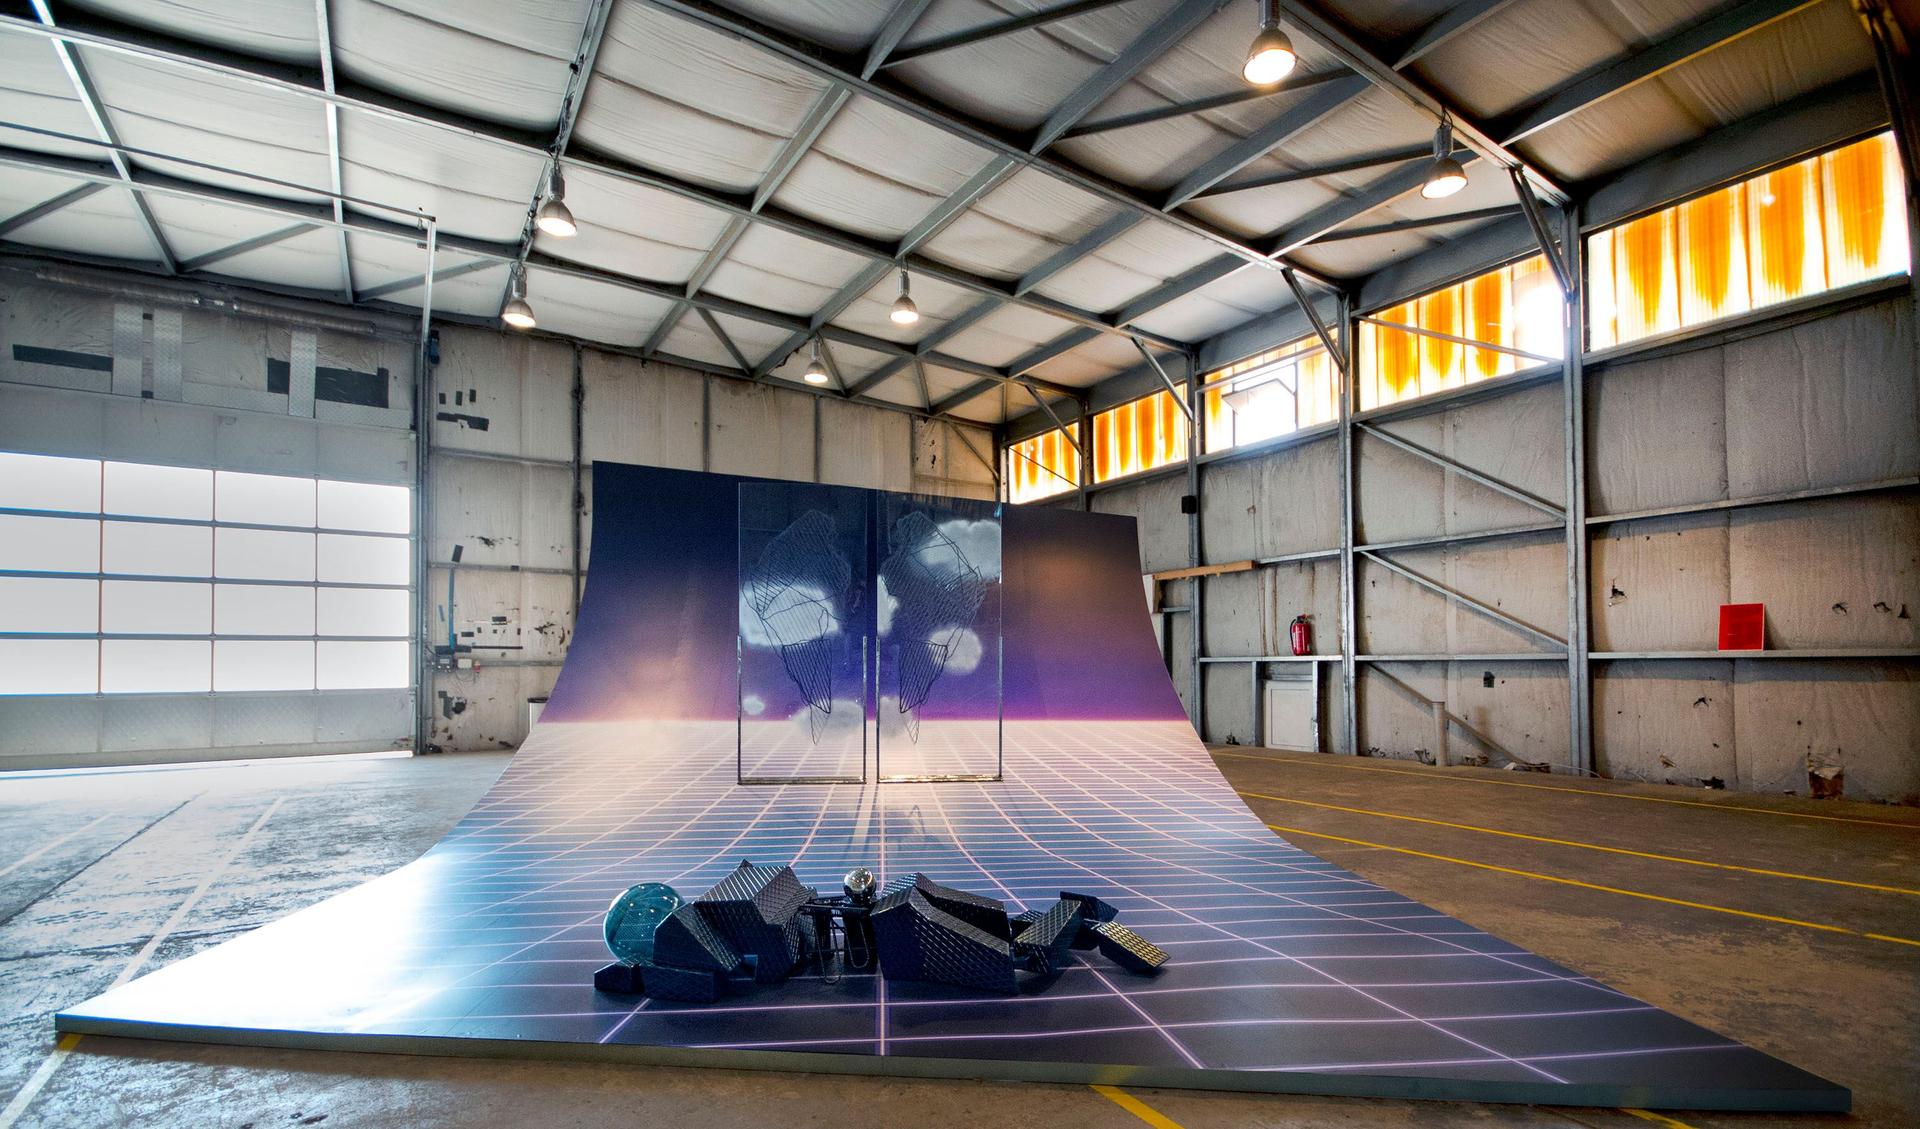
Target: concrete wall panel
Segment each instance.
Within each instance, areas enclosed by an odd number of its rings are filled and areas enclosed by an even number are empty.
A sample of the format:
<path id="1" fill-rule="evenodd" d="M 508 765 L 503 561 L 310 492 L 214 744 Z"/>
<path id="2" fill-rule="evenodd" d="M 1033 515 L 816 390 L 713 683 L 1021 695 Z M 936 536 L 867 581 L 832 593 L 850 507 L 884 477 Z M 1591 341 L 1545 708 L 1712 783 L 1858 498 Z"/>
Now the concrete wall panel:
<path id="1" fill-rule="evenodd" d="M 1841 498 L 1740 510 L 1727 516 L 1731 600 L 1767 604 L 1768 647 L 1920 647 L 1920 622 L 1912 618 L 1920 608 L 1920 500 L 1908 493 Z"/>
<path id="2" fill-rule="evenodd" d="M 1595 665 L 1593 708 L 1597 771 L 1614 778 L 1699 786 L 1718 780 L 1723 787 L 1740 787 L 1734 730 L 1733 664 L 1729 661 L 1709 660 L 1681 662 L 1609 662 Z"/>
<path id="3" fill-rule="evenodd" d="M 1739 787 L 1748 791 L 1811 794 L 1809 772 L 1844 773 L 1842 784 L 1846 797 L 1920 803 L 1920 713 L 1915 666 L 1909 663 L 1748 660 L 1734 663 L 1734 690 Z"/>
<path id="4" fill-rule="evenodd" d="M 1589 607 L 1593 649 L 1603 651 L 1652 651 L 1713 649 L 1717 643 L 1719 605 L 1729 601 L 1726 515 L 1711 513 L 1616 523 L 1602 527 L 1591 542 Z"/>
<path id="5" fill-rule="evenodd" d="M 912 419 L 900 413 L 817 398 L 819 408 L 820 480 L 828 483 L 907 492 L 913 490 Z"/>
<path id="6" fill-rule="evenodd" d="M 1727 498 L 1724 361 L 1722 350 L 1709 349 L 1593 371 L 1588 377 L 1587 428 L 1589 510 L 1595 514 L 1623 513 Z"/>
<path id="7" fill-rule="evenodd" d="M 604 460 L 696 470 L 702 469 L 703 385 L 707 377 L 681 369 L 644 362 L 635 358 L 586 349 L 582 356 L 584 392 L 583 461 Z"/>
<path id="8" fill-rule="evenodd" d="M 710 429 L 709 442 L 709 469 L 718 472 L 799 481 L 814 480 L 813 398 L 805 394 L 737 381 L 716 379 L 709 382 Z"/>

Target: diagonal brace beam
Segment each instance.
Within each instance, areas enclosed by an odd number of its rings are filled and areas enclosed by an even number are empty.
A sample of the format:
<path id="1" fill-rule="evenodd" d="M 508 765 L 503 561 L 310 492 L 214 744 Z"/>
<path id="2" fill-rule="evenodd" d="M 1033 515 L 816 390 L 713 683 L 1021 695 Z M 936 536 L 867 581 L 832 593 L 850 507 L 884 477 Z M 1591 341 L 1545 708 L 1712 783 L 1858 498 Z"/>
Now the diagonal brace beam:
<path id="1" fill-rule="evenodd" d="M 1467 466 L 1453 459 L 1395 435 L 1365 421 L 1357 421 L 1354 426 L 1359 431 L 1380 441 L 1453 472 L 1562 521 L 1566 521 L 1566 511 L 1548 501 L 1494 477 Z"/>
<path id="2" fill-rule="evenodd" d="M 1497 608 L 1467 596 L 1447 586 L 1404 567 L 1374 552 L 1360 550 L 1356 554 L 1423 587 L 1482 615 L 1562 650 L 1566 648 L 1565 640 L 1525 622 Z"/>

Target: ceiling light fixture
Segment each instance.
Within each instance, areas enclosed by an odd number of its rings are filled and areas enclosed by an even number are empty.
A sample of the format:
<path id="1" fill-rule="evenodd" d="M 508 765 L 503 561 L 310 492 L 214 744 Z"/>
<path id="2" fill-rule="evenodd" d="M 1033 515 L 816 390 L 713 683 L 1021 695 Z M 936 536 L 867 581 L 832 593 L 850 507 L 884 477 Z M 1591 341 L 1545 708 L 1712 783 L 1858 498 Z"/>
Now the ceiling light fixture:
<path id="1" fill-rule="evenodd" d="M 910 297 L 909 275 L 904 268 L 900 273 L 900 288 L 899 293 L 891 308 L 890 318 L 896 325 L 911 325 L 919 320 L 920 315 L 916 305 Z"/>
<path id="2" fill-rule="evenodd" d="M 527 284 L 523 267 L 515 263 L 510 276 L 509 299 L 502 308 L 501 319 L 506 325 L 519 330 L 531 330 L 537 323 L 533 310 L 526 300 Z"/>
<path id="3" fill-rule="evenodd" d="M 571 211 L 564 202 L 565 185 L 557 162 L 550 177 L 548 198 L 540 207 L 535 217 L 535 225 L 543 233 L 560 238 L 570 238 L 577 234 L 577 226 Z"/>
<path id="4" fill-rule="evenodd" d="M 814 385 L 824 385 L 830 382 L 830 376 L 821 359 L 819 340 L 815 338 L 812 343 L 811 359 L 802 377 L 806 383 Z"/>
<path id="5" fill-rule="evenodd" d="M 1467 185 L 1468 181 L 1463 165 L 1452 156 L 1453 146 L 1451 120 L 1444 113 L 1436 129 L 1433 146 L 1433 161 L 1421 191 L 1422 196 L 1429 199 L 1440 199 L 1457 193 Z"/>
<path id="6" fill-rule="evenodd" d="M 1261 0 L 1261 29 L 1251 44 L 1242 72 L 1244 79 L 1252 85 L 1267 86 L 1281 82 L 1291 74 L 1297 63 L 1297 56 L 1290 39 L 1280 27 L 1279 0 Z"/>

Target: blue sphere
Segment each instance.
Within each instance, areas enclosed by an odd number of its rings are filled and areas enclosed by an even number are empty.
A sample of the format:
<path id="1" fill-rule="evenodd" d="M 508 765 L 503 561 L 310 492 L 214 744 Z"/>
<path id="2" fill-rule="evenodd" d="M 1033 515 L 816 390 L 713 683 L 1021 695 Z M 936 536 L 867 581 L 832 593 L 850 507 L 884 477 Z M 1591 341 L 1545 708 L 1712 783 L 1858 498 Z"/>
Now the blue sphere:
<path id="1" fill-rule="evenodd" d="M 629 888 L 611 903 L 604 920 L 604 939 L 613 956 L 622 963 L 631 964 L 652 959 L 656 929 L 685 902 L 672 887 L 661 883 L 642 883 Z"/>

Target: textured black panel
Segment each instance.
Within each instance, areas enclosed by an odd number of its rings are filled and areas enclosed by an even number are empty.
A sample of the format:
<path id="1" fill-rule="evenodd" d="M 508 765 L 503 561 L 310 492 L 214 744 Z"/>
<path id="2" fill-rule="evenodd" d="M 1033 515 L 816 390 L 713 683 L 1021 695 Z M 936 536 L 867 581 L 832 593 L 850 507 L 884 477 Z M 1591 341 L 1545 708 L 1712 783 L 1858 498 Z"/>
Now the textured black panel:
<path id="1" fill-rule="evenodd" d="M 1102 922 L 1093 927 L 1093 931 L 1098 937 L 1098 947 L 1103 956 L 1131 972 L 1143 975 L 1155 974 L 1169 960 L 1165 951 L 1149 942 L 1130 929 L 1115 922 Z"/>
<path id="2" fill-rule="evenodd" d="M 1082 919 L 1082 903 L 1063 898 L 1052 907 L 1037 916 L 1029 927 L 1022 931 L 1012 947 L 1016 961 L 1032 972 L 1046 974 L 1058 971 L 1070 961 L 1070 949 L 1080 930 Z"/>
<path id="3" fill-rule="evenodd" d="M 639 967 L 642 989 L 649 998 L 678 1002 L 709 1003 L 718 999 L 725 989 L 724 976 L 717 972 L 671 968 L 643 962 Z"/>
<path id="4" fill-rule="evenodd" d="M 1005 905 L 1000 900 L 937 884 L 921 873 L 915 876 L 915 885 L 921 895 L 934 907 L 994 937 L 1005 940 L 1011 936 Z"/>
<path id="5" fill-rule="evenodd" d="M 888 980 L 926 980 L 980 990 L 1007 993 L 1017 992 L 1012 955 L 1009 943 L 936 908 L 914 887 L 894 896 L 898 899 L 883 912 L 876 907 L 874 919 L 882 973 Z"/>
<path id="6" fill-rule="evenodd" d="M 652 963 L 659 965 L 696 970 L 727 972 L 738 966 L 741 959 L 695 905 L 687 904 L 676 909 L 656 930 Z"/>
<path id="7" fill-rule="evenodd" d="M 636 994 L 642 991 L 641 979 L 638 968 L 632 965 L 616 962 L 596 970 L 593 980 L 596 991 L 614 994 Z"/>
<path id="8" fill-rule="evenodd" d="M 799 911 L 817 892 L 801 884 L 790 867 L 756 866 L 745 862 L 693 903 L 738 955 L 754 959 L 756 982 L 775 983 L 786 977 L 806 953 L 804 935 L 798 920 Z"/>
<path id="9" fill-rule="evenodd" d="M 1093 895 L 1062 890 L 1059 895 L 1061 899 L 1079 902 L 1082 910 L 1081 923 L 1071 943 L 1073 949 L 1085 951 L 1098 947 L 1099 938 L 1093 927 L 1101 922 L 1114 920 L 1117 916 L 1117 909 L 1105 901 Z"/>

